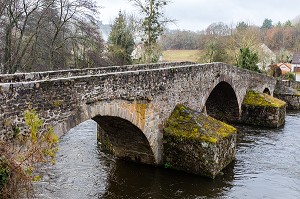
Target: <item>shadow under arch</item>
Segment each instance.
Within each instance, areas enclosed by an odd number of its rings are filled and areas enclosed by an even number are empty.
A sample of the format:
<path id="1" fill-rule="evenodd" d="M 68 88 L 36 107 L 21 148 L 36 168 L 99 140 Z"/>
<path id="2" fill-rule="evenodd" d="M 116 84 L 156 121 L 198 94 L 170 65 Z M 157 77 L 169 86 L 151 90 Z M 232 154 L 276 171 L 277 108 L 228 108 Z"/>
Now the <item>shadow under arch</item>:
<path id="1" fill-rule="evenodd" d="M 230 84 L 224 81 L 221 81 L 212 91 L 209 96 L 207 100 L 205 105 L 207 114 L 219 120 L 226 122 L 235 122 L 239 120 L 239 106 L 236 94 L 234 90 Z"/>
<path id="2" fill-rule="evenodd" d="M 271 95 L 270 89 L 269 88 L 265 88 L 263 92 L 264 93 L 268 95 Z"/>
<path id="3" fill-rule="evenodd" d="M 137 162 L 149 164 L 154 164 L 155 160 L 154 155 L 148 140 L 142 131 L 136 126 L 129 121 L 125 119 L 119 117 L 113 116 L 102 116 L 98 115 L 92 118 L 98 125 L 98 140 L 101 141 L 105 148 L 111 152 L 117 157 L 124 160 Z"/>

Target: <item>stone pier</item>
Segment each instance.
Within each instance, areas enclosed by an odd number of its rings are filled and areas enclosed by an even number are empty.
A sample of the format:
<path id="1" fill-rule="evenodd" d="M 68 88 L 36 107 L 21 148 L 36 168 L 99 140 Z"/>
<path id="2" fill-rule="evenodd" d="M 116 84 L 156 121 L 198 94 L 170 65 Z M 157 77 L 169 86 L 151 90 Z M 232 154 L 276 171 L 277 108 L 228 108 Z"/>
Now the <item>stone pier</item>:
<path id="1" fill-rule="evenodd" d="M 209 177 L 214 178 L 235 158 L 236 146 L 236 134 L 237 132 L 235 128 L 204 114 L 192 110 L 182 105 L 177 105 L 170 117 L 167 121 L 164 130 L 164 166 L 170 168 Z"/>
<path id="2" fill-rule="evenodd" d="M 260 126 L 269 127 L 279 127 L 285 124 L 286 107 L 286 103 L 283 101 L 268 95 L 268 94 L 258 92 L 249 90 L 247 93 L 242 104 L 241 122 L 245 124 Z"/>

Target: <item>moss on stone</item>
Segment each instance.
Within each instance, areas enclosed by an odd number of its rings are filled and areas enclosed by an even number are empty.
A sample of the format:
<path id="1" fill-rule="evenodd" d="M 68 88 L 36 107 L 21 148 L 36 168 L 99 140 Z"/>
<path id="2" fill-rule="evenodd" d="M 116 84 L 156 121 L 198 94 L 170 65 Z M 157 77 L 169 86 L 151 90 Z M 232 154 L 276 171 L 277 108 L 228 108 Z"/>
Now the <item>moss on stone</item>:
<path id="1" fill-rule="evenodd" d="M 192 110 L 182 105 L 177 105 L 171 115 L 166 122 L 164 130 L 164 136 L 176 138 L 179 141 L 193 141 L 206 142 L 210 143 L 215 144 L 220 140 L 237 132 L 235 128 L 211 117 L 198 112 Z"/>
<path id="2" fill-rule="evenodd" d="M 248 91 L 243 101 L 243 104 L 246 105 L 254 106 L 269 107 L 281 107 L 286 105 L 286 103 L 285 102 L 281 100 L 268 95 L 263 93 L 260 93 L 255 91 L 249 90 L 251 91 Z"/>
<path id="3" fill-rule="evenodd" d="M 295 89 L 295 93 L 296 96 L 300 96 L 300 89 L 296 89 L 298 90 Z"/>
<path id="4" fill-rule="evenodd" d="M 63 101 L 61 100 L 57 100 L 53 101 L 53 106 L 56 107 L 61 107 L 63 103 Z"/>

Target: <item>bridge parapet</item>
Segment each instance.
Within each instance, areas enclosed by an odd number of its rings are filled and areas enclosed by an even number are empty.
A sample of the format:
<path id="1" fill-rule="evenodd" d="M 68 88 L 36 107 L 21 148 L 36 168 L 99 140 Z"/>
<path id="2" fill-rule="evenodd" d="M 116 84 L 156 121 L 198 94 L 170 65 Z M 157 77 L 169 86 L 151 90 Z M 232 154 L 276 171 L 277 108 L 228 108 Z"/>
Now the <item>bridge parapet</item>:
<path id="1" fill-rule="evenodd" d="M 26 82 L 44 80 L 63 78 L 73 77 L 76 76 L 95 75 L 107 73 L 119 72 L 130 71 L 142 70 L 151 69 L 171 67 L 179 66 L 184 65 L 188 65 L 195 64 L 192 62 L 162 62 L 164 63 L 152 64 L 141 64 L 133 65 L 113 66 L 94 68 L 76 69 L 64 70 L 54 71 L 36 72 L 28 73 L 6 74 L 0 74 L 0 83 Z"/>

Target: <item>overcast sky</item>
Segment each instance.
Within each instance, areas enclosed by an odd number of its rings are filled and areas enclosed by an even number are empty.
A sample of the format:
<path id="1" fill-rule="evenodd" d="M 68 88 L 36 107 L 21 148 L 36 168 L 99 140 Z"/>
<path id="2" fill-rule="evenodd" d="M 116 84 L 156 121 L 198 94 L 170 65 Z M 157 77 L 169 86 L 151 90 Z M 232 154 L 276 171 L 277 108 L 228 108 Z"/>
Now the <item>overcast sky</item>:
<path id="1" fill-rule="evenodd" d="M 198 30 L 202 30 L 212 23 L 217 22 L 224 22 L 229 25 L 242 21 L 261 26 L 265 18 L 270 18 L 275 25 L 279 21 L 283 22 L 294 19 L 296 16 L 300 15 L 300 0 L 172 0 L 172 3 L 166 7 L 166 14 L 168 18 L 177 19 L 176 25 L 169 25 L 169 28 L 173 29 Z M 117 15 L 120 10 L 125 11 L 128 13 L 138 13 L 137 9 L 133 7 L 129 0 L 97 0 L 99 5 L 103 7 L 100 11 L 101 15 L 100 16 L 104 24 L 111 23 Z"/>

